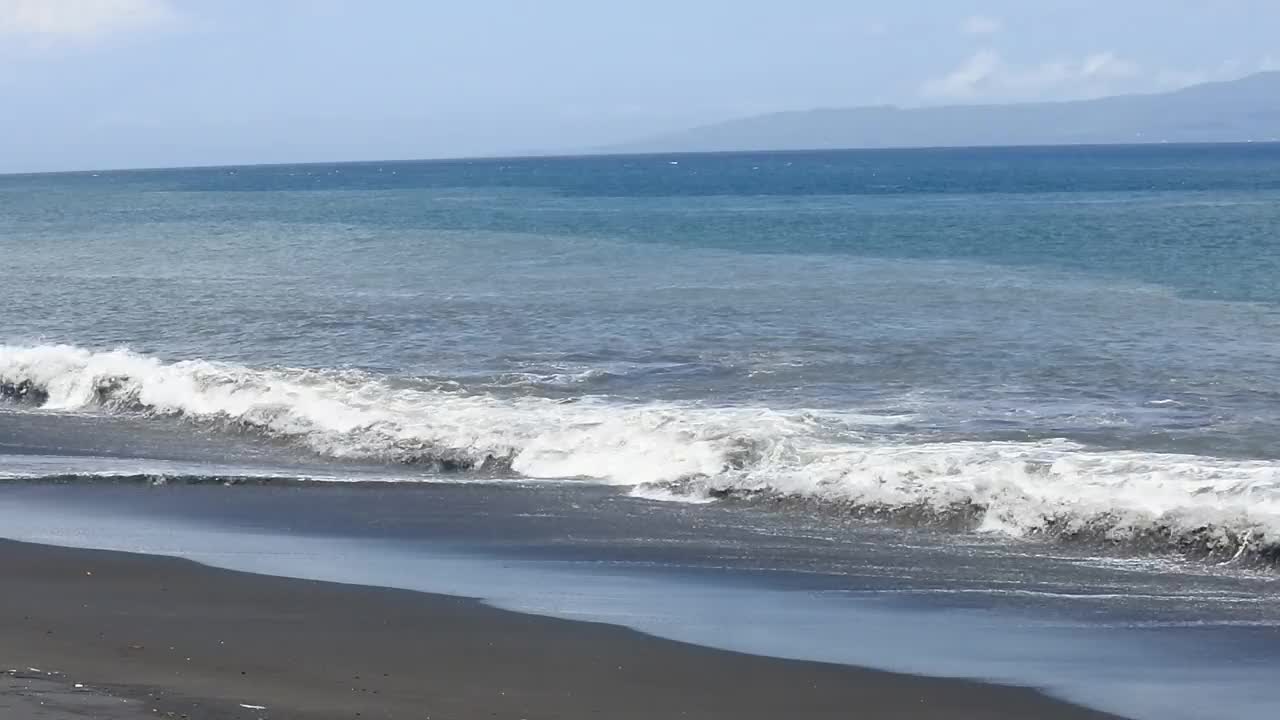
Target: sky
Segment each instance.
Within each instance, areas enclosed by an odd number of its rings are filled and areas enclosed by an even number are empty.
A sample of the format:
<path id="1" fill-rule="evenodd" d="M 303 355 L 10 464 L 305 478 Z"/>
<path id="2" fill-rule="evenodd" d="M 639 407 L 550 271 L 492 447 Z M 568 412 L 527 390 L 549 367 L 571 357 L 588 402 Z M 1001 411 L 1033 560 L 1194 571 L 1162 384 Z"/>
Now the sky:
<path id="1" fill-rule="evenodd" d="M 1153 92 L 1280 67 L 1280 0 L 535 0 L 0 0 L 0 172 L 575 152 L 762 112 L 880 104 L 908 106 L 1088 98 L 1125 92 Z"/>

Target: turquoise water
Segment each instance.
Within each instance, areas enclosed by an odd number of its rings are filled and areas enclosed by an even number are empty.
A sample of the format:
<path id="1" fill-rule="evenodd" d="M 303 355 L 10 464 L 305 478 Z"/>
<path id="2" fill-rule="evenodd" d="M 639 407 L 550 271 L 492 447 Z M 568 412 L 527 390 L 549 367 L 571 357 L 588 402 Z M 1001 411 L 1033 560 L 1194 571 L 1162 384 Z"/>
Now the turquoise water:
<path id="1" fill-rule="evenodd" d="M 70 454 L 189 461 L 195 475 L 211 443 L 241 448 L 246 435 L 263 438 L 281 457 L 341 478 L 351 465 L 415 479 L 506 476 L 618 485 L 637 495 L 685 501 L 770 499 L 802 512 L 832 512 L 950 528 L 1248 563 L 1274 563 L 1280 535 L 1280 372 L 1280 145 L 686 155 L 249 167 L 0 177 L 0 237 L 7 261 L 0 357 L 10 475 L 51 474 L 19 456 Z M 107 419 L 156 419 L 120 441 L 32 439 L 31 417 L 70 412 Z M 92 475 L 81 460 L 63 474 Z"/>

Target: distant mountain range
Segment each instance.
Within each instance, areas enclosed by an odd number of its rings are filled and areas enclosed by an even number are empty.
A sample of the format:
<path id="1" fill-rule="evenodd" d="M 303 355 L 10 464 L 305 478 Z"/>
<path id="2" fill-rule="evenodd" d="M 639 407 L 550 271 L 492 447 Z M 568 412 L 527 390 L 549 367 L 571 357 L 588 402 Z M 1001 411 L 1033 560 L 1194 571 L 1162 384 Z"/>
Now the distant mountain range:
<path id="1" fill-rule="evenodd" d="M 908 109 L 886 106 L 782 112 L 737 119 L 602 149 L 608 152 L 659 152 L 914 147 L 1269 141 L 1280 140 L 1280 72 L 1264 72 L 1233 81 L 1201 84 L 1168 93 L 1118 96 L 1092 100 L 1000 105 L 945 106 Z"/>

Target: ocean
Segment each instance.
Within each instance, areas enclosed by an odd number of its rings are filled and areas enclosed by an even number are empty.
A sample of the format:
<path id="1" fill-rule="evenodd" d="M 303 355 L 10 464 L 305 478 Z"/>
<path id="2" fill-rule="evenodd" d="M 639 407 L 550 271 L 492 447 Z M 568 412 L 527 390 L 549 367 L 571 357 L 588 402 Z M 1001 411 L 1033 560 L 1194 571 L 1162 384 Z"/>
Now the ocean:
<path id="1" fill-rule="evenodd" d="M 1280 701 L 1268 678 L 1280 662 L 1280 144 L 760 153 L 324 164 L 0 176 L 0 505 L 329 537 L 403 537 L 507 558 L 608 562 L 611 572 L 731 573 L 735 580 L 803 594 L 893 595 L 898 606 L 1012 614 L 1144 635 L 1163 627 L 1160 643 L 1195 649 L 1180 668 L 1213 668 L 1238 705 L 1229 717 L 1266 716 Z M 1193 685 L 1165 668 L 1162 700 L 1101 681 L 1128 655 L 1090 644 L 1098 670 L 1060 692 L 1138 716 L 1176 717 Z M 657 633 L 761 652 L 876 665 L 866 649 L 837 652 L 820 641 L 780 649 L 778 635 L 707 639 L 704 626 L 619 621 Z M 968 674 L 1050 686 L 1061 665 L 1022 672 L 1010 657 L 976 659 L 974 644 L 949 663 L 880 665 L 933 674 Z M 500 595 L 504 604 L 528 610 L 533 603 L 472 585 L 457 592 Z M 44 537 L 11 518 L 9 536 Z"/>

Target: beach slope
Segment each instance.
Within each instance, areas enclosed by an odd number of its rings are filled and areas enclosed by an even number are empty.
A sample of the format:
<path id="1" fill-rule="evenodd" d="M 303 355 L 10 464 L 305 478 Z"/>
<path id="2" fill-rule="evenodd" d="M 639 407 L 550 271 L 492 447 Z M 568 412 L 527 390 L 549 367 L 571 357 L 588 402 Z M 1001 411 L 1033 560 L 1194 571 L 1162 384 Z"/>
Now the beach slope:
<path id="1" fill-rule="evenodd" d="M 1112 717 L 1048 698 L 1034 690 L 894 674 L 864 669 L 735 654 L 654 638 L 614 626 L 558 620 L 497 610 L 469 599 L 268 577 L 219 570 L 176 559 L 0 542 L 0 669 L 39 669 L 38 678 L 0 683 L 0 700 L 16 719 L 85 717 L 75 704 L 78 689 L 92 708 L 116 698 L 121 719 L 138 710 L 160 717 L 337 719 L 342 718 L 718 718 L 748 720 L 755 718 L 1080 719 Z M 72 697 L 66 708 L 44 700 Z"/>

